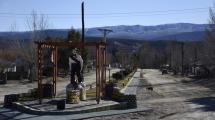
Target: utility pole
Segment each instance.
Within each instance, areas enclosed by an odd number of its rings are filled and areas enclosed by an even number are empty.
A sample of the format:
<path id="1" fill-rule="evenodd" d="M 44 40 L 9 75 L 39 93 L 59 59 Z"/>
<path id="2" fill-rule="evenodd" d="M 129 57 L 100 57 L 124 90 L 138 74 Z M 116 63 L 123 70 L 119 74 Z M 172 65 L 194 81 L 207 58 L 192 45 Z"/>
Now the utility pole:
<path id="1" fill-rule="evenodd" d="M 104 33 L 102 34 L 104 35 L 103 38 L 103 42 L 107 43 L 106 42 L 106 37 L 108 33 L 113 32 L 111 29 L 105 28 L 99 28 L 98 30 Z"/>
<path id="2" fill-rule="evenodd" d="M 81 5 L 82 19 L 82 41 L 84 44 L 85 40 L 85 28 L 84 15 L 84 3 L 83 1 Z"/>
<path id="3" fill-rule="evenodd" d="M 81 4 L 81 8 L 82 22 L 82 34 L 81 41 L 83 45 L 85 42 L 85 28 L 84 15 L 84 0 Z M 81 49 L 81 56 L 84 57 L 84 46 L 82 46 Z M 85 67 L 85 63 L 83 66 L 83 67 L 82 71 L 81 71 L 83 75 L 84 70 L 83 70 Z M 84 81 L 84 80 L 83 79 L 83 81 Z"/>

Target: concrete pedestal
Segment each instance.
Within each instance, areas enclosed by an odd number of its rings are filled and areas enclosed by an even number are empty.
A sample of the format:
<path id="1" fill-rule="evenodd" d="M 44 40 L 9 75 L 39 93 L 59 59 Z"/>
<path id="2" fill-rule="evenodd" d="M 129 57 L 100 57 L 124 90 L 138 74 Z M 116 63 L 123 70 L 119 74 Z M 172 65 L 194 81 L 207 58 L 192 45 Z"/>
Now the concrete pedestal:
<path id="1" fill-rule="evenodd" d="M 75 87 L 71 84 L 68 84 L 66 88 L 66 98 L 67 96 L 66 101 L 67 103 L 78 104 L 80 101 L 79 97 L 80 93 L 79 90 L 73 88 Z"/>

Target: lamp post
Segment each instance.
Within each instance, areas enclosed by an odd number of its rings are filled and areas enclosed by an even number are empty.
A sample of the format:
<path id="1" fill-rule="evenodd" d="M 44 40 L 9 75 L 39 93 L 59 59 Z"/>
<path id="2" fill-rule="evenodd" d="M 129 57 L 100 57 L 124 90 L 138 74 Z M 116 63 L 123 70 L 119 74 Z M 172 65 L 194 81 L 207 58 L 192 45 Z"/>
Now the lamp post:
<path id="1" fill-rule="evenodd" d="M 113 32 L 113 30 L 106 28 L 99 28 L 98 30 L 102 32 L 103 32 L 103 42 L 107 43 L 106 42 L 106 38 L 107 34 Z"/>

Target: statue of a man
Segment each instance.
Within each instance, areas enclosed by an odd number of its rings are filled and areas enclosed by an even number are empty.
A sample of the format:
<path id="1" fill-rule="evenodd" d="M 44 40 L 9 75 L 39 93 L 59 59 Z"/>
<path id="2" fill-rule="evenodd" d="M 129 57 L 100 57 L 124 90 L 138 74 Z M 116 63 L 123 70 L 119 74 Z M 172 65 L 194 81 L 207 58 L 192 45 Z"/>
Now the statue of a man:
<path id="1" fill-rule="evenodd" d="M 74 48 L 72 51 L 72 53 L 70 57 L 69 58 L 69 67 L 71 74 L 71 83 L 75 88 L 76 90 L 79 86 L 79 88 L 82 87 L 83 81 L 84 80 L 83 77 L 82 68 L 83 70 L 83 60 L 81 56 L 81 55 L 78 54 L 77 49 L 78 48 Z M 78 84 L 75 79 L 75 75 L 76 75 L 78 79 Z"/>

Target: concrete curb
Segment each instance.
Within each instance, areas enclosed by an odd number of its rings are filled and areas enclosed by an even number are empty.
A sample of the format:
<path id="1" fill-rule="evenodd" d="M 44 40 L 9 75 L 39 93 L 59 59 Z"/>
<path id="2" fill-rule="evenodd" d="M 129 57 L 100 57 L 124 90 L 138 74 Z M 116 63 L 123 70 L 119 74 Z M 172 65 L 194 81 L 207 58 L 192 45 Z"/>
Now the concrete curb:
<path id="1" fill-rule="evenodd" d="M 77 120 L 88 119 L 92 118 L 92 119 L 96 117 L 105 117 L 119 115 L 131 113 L 135 113 L 142 112 L 149 113 L 153 112 L 153 109 L 151 108 L 139 108 L 135 109 L 119 110 L 112 110 L 96 112 L 87 113 L 71 114 L 63 116 L 59 115 L 32 115 L 25 113 L 20 112 L 13 109 L 13 110 L 5 108 L 2 109 L 0 108 L 3 113 L 1 114 L 7 117 L 9 119 L 25 119 L 29 119 L 33 118 L 33 120 L 39 119 L 40 120 L 48 119 L 57 120 L 63 119 L 64 120 L 71 120 L 69 119 Z M 18 115 L 23 114 L 20 116 Z M 14 116 L 15 114 L 15 118 Z M 12 113 L 14 114 L 11 114 Z M 16 116 L 17 115 L 19 116 Z"/>
<path id="2" fill-rule="evenodd" d="M 121 111 L 117 110 L 112 110 L 99 112 L 93 113 L 81 114 L 83 115 L 78 114 L 74 115 L 73 118 L 74 120 L 85 119 L 93 118 L 98 117 L 102 117 L 118 115 L 130 113 L 143 112 L 151 112 L 154 110 L 149 108 L 148 109 L 144 108 L 138 108 L 140 109 L 136 109 L 120 110 Z"/>
<path id="3" fill-rule="evenodd" d="M 123 89 L 120 90 L 121 93 L 125 93 L 124 92 L 127 88 L 133 79 L 134 77 L 135 72 L 136 73 L 135 71 L 131 78 Z"/>
<path id="4" fill-rule="evenodd" d="M 73 114 L 88 113 L 101 111 L 114 110 L 119 109 L 123 109 L 127 108 L 127 104 L 125 103 L 121 103 L 110 105 L 98 107 L 90 108 L 91 109 L 77 110 L 64 110 L 48 111 L 40 110 L 32 108 L 17 102 L 14 102 L 13 105 L 13 107 L 17 109 L 19 111 L 20 111 L 24 113 L 36 115 L 69 115 Z"/>

